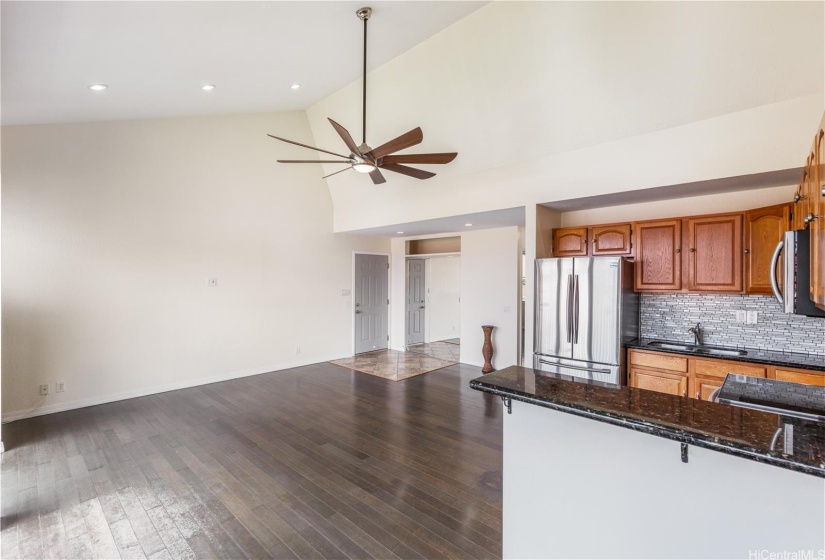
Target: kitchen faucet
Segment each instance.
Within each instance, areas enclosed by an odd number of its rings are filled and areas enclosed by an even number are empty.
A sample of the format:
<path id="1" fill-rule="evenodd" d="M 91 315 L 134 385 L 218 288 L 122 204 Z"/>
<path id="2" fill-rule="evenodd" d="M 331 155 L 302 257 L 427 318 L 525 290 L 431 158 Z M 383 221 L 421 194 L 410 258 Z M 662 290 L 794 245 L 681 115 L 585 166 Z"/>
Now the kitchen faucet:
<path id="1" fill-rule="evenodd" d="M 701 330 L 700 323 L 697 323 L 696 326 L 689 329 L 688 332 L 694 335 L 695 343 L 698 347 L 702 345 L 702 335 Z"/>

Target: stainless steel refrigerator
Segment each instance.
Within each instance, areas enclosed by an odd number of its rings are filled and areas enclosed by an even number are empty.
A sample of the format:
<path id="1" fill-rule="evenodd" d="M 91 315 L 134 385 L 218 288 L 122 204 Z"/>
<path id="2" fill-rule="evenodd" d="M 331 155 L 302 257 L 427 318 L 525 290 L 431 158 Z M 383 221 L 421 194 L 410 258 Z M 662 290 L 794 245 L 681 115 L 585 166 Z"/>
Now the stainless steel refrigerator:
<path id="1" fill-rule="evenodd" d="M 534 349 L 534 369 L 565 375 L 577 379 L 593 380 L 613 385 L 626 385 L 625 356 L 623 344 L 639 336 L 639 295 L 633 291 L 633 263 L 621 257 L 578 258 L 552 258 L 536 260 L 536 283 Z"/>

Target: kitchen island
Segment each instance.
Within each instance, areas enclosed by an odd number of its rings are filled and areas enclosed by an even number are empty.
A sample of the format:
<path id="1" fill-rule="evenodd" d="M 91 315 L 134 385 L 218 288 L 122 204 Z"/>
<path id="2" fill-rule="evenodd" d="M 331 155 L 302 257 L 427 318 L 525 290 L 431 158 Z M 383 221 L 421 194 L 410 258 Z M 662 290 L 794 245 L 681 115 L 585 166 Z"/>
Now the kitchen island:
<path id="1" fill-rule="evenodd" d="M 800 553 L 816 559 L 825 557 L 825 443 L 825 425 L 790 419 L 773 414 L 627 387 L 618 388 L 514 366 L 470 381 L 471 388 L 500 396 L 510 413 L 504 413 L 503 450 L 503 554 L 505 558 L 768 558 L 767 554 Z M 793 422 L 793 439 L 773 437 L 786 422 Z"/>

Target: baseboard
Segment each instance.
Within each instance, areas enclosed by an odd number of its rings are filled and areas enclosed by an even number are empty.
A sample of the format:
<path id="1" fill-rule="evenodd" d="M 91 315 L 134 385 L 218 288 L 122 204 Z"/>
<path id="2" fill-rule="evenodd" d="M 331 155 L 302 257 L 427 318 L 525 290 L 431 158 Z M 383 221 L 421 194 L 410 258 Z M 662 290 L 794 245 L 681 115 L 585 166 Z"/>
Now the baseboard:
<path id="1" fill-rule="evenodd" d="M 234 379 L 274 372 L 340 359 L 342 355 L 329 356 L 279 364 L 263 368 L 258 368 L 176 382 L 140 389 L 82 399 L 16 411 L 7 412 L 2 414 L 2 423 L 6 423 L 21 419 L 44 415 L 113 402 L 214 383 Z"/>

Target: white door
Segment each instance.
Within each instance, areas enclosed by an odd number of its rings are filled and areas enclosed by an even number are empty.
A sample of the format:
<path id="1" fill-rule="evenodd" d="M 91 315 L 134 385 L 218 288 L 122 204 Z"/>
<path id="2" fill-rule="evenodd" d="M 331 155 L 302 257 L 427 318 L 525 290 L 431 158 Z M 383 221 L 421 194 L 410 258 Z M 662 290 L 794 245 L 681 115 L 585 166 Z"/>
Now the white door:
<path id="1" fill-rule="evenodd" d="M 388 348 L 388 280 L 389 258 L 385 255 L 377 255 L 355 254 L 355 263 L 354 309 L 355 317 L 355 354 Z"/>
<path id="2" fill-rule="evenodd" d="M 407 332 L 407 345 L 424 344 L 425 294 L 425 259 L 407 259 L 407 324 L 406 328 Z"/>

